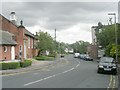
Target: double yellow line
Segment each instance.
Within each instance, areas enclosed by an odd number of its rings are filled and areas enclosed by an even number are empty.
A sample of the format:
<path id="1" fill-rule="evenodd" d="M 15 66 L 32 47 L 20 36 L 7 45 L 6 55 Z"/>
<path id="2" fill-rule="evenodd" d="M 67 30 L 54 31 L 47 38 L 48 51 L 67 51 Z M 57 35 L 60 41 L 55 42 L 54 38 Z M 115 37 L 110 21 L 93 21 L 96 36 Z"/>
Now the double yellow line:
<path id="1" fill-rule="evenodd" d="M 111 75 L 110 78 L 109 85 L 107 89 L 108 90 L 114 90 L 115 88 L 116 83 L 115 76 Z"/>

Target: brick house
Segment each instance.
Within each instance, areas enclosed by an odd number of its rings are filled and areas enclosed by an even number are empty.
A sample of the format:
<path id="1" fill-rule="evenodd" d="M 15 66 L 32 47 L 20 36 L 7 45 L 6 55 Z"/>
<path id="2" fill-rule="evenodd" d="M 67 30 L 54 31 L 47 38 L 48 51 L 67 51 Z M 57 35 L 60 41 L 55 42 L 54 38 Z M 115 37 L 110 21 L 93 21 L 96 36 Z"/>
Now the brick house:
<path id="1" fill-rule="evenodd" d="M 1 52 L 0 53 L 0 60 L 10 60 L 19 59 L 23 60 L 27 58 L 31 58 L 37 55 L 37 50 L 34 45 L 35 45 L 35 43 L 37 40 L 35 36 L 36 35 L 34 35 L 30 32 L 22 25 L 24 23 L 21 21 L 19 26 L 15 24 L 14 19 L 13 21 L 9 20 L 3 16 L 1 14 L 0 16 L 0 36 L 2 37 L 1 42 L 3 43 L 0 43 Z"/>
<path id="2" fill-rule="evenodd" d="M 87 48 L 88 55 L 92 58 L 95 59 L 99 58 L 98 57 L 98 46 L 96 45 L 89 45 Z"/>

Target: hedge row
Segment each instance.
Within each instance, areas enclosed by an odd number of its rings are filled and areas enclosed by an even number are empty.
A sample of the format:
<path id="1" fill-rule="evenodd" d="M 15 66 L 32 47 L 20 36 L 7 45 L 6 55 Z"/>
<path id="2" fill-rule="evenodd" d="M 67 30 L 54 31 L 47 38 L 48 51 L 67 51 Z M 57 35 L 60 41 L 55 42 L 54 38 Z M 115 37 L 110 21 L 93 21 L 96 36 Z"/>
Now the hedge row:
<path id="1" fill-rule="evenodd" d="M 23 62 L 13 62 L 3 63 L 5 62 L 1 63 L 0 64 L 0 70 L 1 70 L 14 69 L 22 67 L 26 67 L 31 65 L 32 63 L 32 61 L 30 60 L 26 60 Z"/>
<path id="2" fill-rule="evenodd" d="M 18 62 L 10 62 L 8 63 L 0 63 L 0 70 L 15 69 L 17 68 L 20 67 L 20 63 Z"/>
<path id="3" fill-rule="evenodd" d="M 22 67 L 26 67 L 31 66 L 32 62 L 31 60 L 25 60 L 24 62 L 20 62 L 20 66 Z"/>

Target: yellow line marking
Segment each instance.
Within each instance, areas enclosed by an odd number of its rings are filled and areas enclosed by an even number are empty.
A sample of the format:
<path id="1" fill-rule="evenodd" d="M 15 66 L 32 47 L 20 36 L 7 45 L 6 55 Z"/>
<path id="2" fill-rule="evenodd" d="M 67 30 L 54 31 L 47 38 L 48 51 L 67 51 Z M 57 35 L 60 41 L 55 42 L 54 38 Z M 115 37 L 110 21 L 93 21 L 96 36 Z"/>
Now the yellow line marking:
<path id="1" fill-rule="evenodd" d="M 107 89 L 107 90 L 111 89 L 114 90 L 116 83 L 115 76 L 111 75 L 110 78 L 109 85 Z"/>
<path id="2" fill-rule="evenodd" d="M 113 81 L 112 75 L 110 75 L 110 79 L 108 88 L 106 89 L 109 90 L 110 87 L 112 83 L 112 79 Z"/>
<path id="3" fill-rule="evenodd" d="M 113 76 L 113 85 L 112 90 L 114 90 L 116 82 L 115 80 L 115 76 Z"/>

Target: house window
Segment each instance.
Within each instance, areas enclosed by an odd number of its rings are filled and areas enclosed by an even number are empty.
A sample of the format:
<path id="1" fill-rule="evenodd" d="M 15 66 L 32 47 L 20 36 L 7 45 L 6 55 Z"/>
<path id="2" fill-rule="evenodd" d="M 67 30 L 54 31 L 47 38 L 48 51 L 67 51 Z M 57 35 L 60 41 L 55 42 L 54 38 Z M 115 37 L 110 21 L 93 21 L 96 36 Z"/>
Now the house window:
<path id="1" fill-rule="evenodd" d="M 20 45 L 19 50 L 22 51 L 22 45 Z"/>
<path id="2" fill-rule="evenodd" d="M 4 46 L 4 52 L 7 52 L 7 46 Z"/>
<path id="3" fill-rule="evenodd" d="M 33 48 L 33 38 L 31 41 L 31 48 Z"/>
<path id="4" fill-rule="evenodd" d="M 28 37 L 28 48 L 30 48 L 30 37 Z"/>

